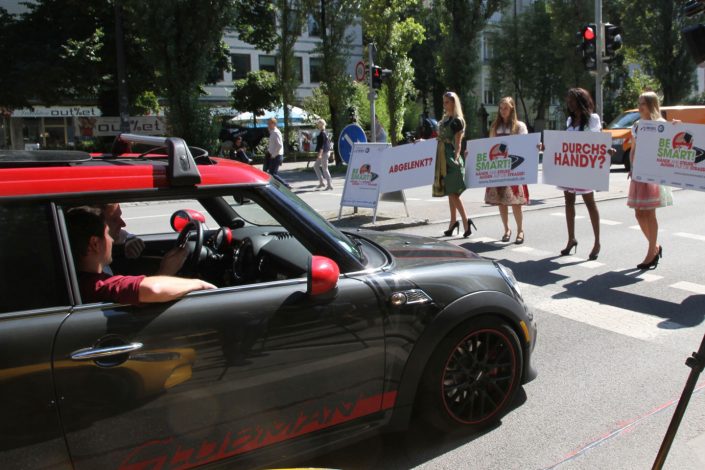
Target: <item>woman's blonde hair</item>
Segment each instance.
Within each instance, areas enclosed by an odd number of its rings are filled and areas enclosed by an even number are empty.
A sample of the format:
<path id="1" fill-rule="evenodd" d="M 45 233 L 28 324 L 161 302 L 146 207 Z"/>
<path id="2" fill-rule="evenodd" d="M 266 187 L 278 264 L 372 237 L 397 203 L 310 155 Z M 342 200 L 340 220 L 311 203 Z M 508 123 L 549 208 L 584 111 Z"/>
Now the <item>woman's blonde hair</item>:
<path id="1" fill-rule="evenodd" d="M 317 120 L 316 125 L 318 129 L 325 129 L 326 125 L 326 121 L 322 118 Z"/>
<path id="2" fill-rule="evenodd" d="M 660 107 L 660 101 L 658 96 L 655 92 L 651 91 L 646 91 L 639 96 L 639 100 L 643 99 L 645 102 L 649 110 L 650 116 L 652 120 L 657 120 L 662 118 Z"/>
<path id="3" fill-rule="evenodd" d="M 518 131 L 518 118 L 515 103 L 512 97 L 503 97 L 499 102 L 497 116 L 491 126 L 490 132 L 490 136 L 493 137 L 497 135 L 497 130 L 501 124 L 507 129 L 509 129 L 511 134 L 516 134 Z M 510 107 L 510 114 L 508 123 L 504 121 L 499 111 L 503 103 Z"/>
<path id="4" fill-rule="evenodd" d="M 444 113 L 444 119 L 448 117 L 458 118 L 459 119 L 464 120 L 462 108 L 458 95 L 455 92 L 449 91 L 444 94 L 444 98 L 448 98 L 453 100 L 454 106 L 453 113 L 449 116 Z"/>

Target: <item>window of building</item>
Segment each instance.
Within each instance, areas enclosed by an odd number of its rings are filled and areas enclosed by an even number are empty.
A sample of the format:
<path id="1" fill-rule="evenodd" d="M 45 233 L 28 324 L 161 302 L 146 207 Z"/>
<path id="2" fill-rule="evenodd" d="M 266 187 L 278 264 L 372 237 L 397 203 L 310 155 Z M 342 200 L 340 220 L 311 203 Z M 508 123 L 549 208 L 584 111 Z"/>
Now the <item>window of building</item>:
<path id="1" fill-rule="evenodd" d="M 311 37 L 321 37 L 321 29 L 320 24 L 317 18 L 313 15 L 308 15 L 307 21 L 307 25 L 308 35 Z"/>
<path id="2" fill-rule="evenodd" d="M 483 103 L 490 105 L 496 104 L 496 99 L 494 91 L 492 87 L 492 81 L 487 78 L 485 78 L 484 82 Z"/>
<path id="3" fill-rule="evenodd" d="M 267 55 L 259 55 L 259 70 L 266 70 L 276 74 L 277 71 L 277 62 L 275 56 Z"/>
<path id="4" fill-rule="evenodd" d="M 236 80 L 245 78 L 247 74 L 251 71 L 251 60 L 249 54 L 231 54 L 232 72 L 232 79 Z"/>
<path id="5" fill-rule="evenodd" d="M 68 295 L 58 248 L 58 240 L 52 219 L 50 206 L 45 204 L 27 203 L 0 204 L 0 218 L 3 222 L 3 229 L 0 233 L 0 301 L 0 314 L 10 312 L 65 306 L 69 304 Z"/>
<path id="6" fill-rule="evenodd" d="M 311 83 L 320 83 L 323 77 L 322 64 L 322 59 L 319 57 L 311 57 L 309 60 L 309 67 L 310 79 Z"/>
<path id="7" fill-rule="evenodd" d="M 493 53 L 490 40 L 489 35 L 485 35 L 483 38 L 482 45 L 482 56 L 484 61 L 486 62 L 492 59 L 493 55 Z"/>
<path id="8" fill-rule="evenodd" d="M 300 83 L 304 82 L 303 81 L 303 62 L 302 57 L 298 56 L 297 56 L 295 57 L 294 58 L 294 73 L 295 79 Z"/>

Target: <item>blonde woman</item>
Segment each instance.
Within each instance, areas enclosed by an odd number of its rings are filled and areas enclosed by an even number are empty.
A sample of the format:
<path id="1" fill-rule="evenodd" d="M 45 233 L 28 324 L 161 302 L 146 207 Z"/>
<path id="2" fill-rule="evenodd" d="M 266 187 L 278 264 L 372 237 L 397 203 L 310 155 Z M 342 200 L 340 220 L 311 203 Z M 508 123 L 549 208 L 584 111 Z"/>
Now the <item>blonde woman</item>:
<path id="1" fill-rule="evenodd" d="M 657 244 L 658 224 L 656 216 L 656 208 L 664 207 L 672 205 L 672 194 L 669 187 L 651 183 L 637 182 L 632 179 L 630 183 L 627 205 L 635 211 L 635 215 L 641 229 L 648 242 L 648 249 L 643 262 L 637 265 L 637 269 L 643 270 L 656 268 L 662 255 L 662 246 Z M 665 121 L 662 116 L 660 110 L 659 97 L 653 92 L 644 92 L 639 96 L 638 105 L 641 120 Z M 634 144 L 630 156 L 633 165 L 636 152 L 636 136 L 638 125 L 638 121 L 632 128 L 633 140 Z"/>
<path id="2" fill-rule="evenodd" d="M 467 217 L 467 213 L 460 197 L 466 188 L 464 180 L 464 159 L 461 155 L 461 146 L 465 128 L 465 123 L 460 102 L 456 92 L 446 92 L 443 97 L 444 116 L 439 126 L 439 130 L 433 193 L 434 198 L 448 196 L 450 211 L 450 220 L 449 229 L 444 232 L 444 236 L 451 236 L 455 230 L 459 231 L 459 224 L 456 213 L 460 215 L 464 229 L 463 237 L 467 238 L 472 232 L 471 226 L 474 227 L 472 220 Z"/>
<path id="3" fill-rule="evenodd" d="M 325 130 L 326 122 L 324 119 L 319 119 L 316 124 L 319 131 L 316 141 L 316 146 L 317 158 L 314 164 L 314 170 L 319 180 L 318 190 L 325 187 L 325 190 L 333 190 L 331 176 L 328 167 L 328 162 L 330 150 L 330 140 Z M 324 184 L 324 177 L 327 184 Z"/>
<path id="4" fill-rule="evenodd" d="M 509 242 L 511 237 L 511 230 L 509 226 L 509 207 L 511 206 L 517 228 L 515 244 L 522 244 L 524 240 L 523 219 L 522 206 L 529 204 L 529 193 L 527 185 L 515 186 L 492 187 L 486 189 L 485 198 L 485 203 L 498 206 L 504 229 L 502 242 Z M 499 102 L 498 114 L 490 129 L 490 137 L 524 134 L 528 134 L 527 126 L 522 122 L 518 120 L 515 103 L 512 97 L 504 97 Z"/>

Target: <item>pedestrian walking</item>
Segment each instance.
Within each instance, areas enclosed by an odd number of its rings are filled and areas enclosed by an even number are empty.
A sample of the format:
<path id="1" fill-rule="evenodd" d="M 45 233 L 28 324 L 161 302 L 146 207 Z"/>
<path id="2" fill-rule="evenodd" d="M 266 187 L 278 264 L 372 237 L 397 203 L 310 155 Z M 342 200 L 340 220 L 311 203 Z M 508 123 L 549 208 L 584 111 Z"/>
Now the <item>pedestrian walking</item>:
<path id="1" fill-rule="evenodd" d="M 277 119 L 273 117 L 268 120 L 269 138 L 268 149 L 264 159 L 263 171 L 276 176 L 283 161 L 283 152 L 284 148 L 283 143 L 283 138 L 281 132 L 277 126 Z"/>
<path id="2" fill-rule="evenodd" d="M 325 190 L 333 190 L 331 176 L 328 167 L 330 148 L 330 140 L 325 130 L 326 122 L 324 119 L 319 119 L 316 124 L 319 131 L 316 140 L 316 147 L 317 157 L 313 167 L 319 182 L 318 190 L 325 187 Z M 324 177 L 326 184 L 324 185 Z"/>
<path id="3" fill-rule="evenodd" d="M 655 209 L 672 205 L 672 193 L 669 187 L 653 183 L 638 182 L 631 179 L 629 189 L 627 205 L 635 211 L 635 216 L 644 235 L 649 243 L 646 255 L 643 261 L 637 265 L 637 269 L 643 270 L 656 268 L 663 253 L 662 246 L 657 243 L 658 229 L 658 223 Z M 654 92 L 650 91 L 641 94 L 638 100 L 638 108 L 641 120 L 665 121 L 661 114 L 658 96 Z M 638 126 L 638 121 L 632 128 L 633 144 L 630 156 L 632 167 L 636 153 L 636 137 Z M 628 176 L 631 178 L 631 171 Z"/>
<path id="4" fill-rule="evenodd" d="M 444 232 L 444 236 L 451 236 L 454 231 L 459 231 L 459 224 L 457 220 L 456 213 L 460 214 L 464 230 L 463 238 L 467 238 L 472 233 L 473 221 L 468 217 L 460 196 L 466 189 L 464 178 L 464 158 L 461 154 L 462 141 L 465 129 L 465 123 L 459 98 L 455 92 L 446 92 L 443 97 L 444 116 L 439 126 L 439 130 L 433 191 L 433 197 L 448 197 L 450 210 L 450 220 L 449 229 Z"/>
<path id="5" fill-rule="evenodd" d="M 594 235 L 594 244 L 589 256 L 589 260 L 597 260 L 601 249 L 600 240 L 600 220 L 599 213 L 594 196 L 594 191 L 583 189 L 558 187 L 564 192 L 566 219 L 568 234 L 568 241 L 566 247 L 560 252 L 562 256 L 569 255 L 574 249 L 577 253 L 578 242 L 575 236 L 575 207 L 576 195 L 581 195 L 588 211 Z M 594 103 L 588 91 L 581 88 L 573 88 L 568 91 L 566 102 L 568 112 L 567 131 L 580 131 L 601 132 L 602 128 L 600 116 L 594 113 Z"/>
<path id="6" fill-rule="evenodd" d="M 509 207 L 511 206 L 514 218 L 517 226 L 515 244 L 522 244 L 524 240 L 523 219 L 522 206 L 529 204 L 529 191 L 527 185 L 517 185 L 513 186 L 507 186 L 487 188 L 485 194 L 485 203 L 499 207 L 500 216 L 504 227 L 502 242 L 509 242 L 512 234 L 509 224 Z M 524 134 L 528 134 L 526 124 L 518 119 L 514 100 L 510 97 L 504 97 L 499 102 L 499 108 L 497 116 L 490 129 L 489 133 L 490 137 Z"/>

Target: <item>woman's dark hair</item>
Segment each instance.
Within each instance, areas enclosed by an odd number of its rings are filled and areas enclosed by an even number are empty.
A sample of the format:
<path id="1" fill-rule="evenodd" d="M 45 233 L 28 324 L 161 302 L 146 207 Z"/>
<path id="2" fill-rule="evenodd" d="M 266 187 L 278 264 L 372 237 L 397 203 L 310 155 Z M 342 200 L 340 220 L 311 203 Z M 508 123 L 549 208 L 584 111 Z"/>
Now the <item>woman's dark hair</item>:
<path id="1" fill-rule="evenodd" d="M 103 212 L 100 208 L 89 206 L 80 206 L 69 209 L 66 214 L 66 219 L 69 235 L 72 254 L 76 258 L 86 255 L 90 239 L 93 236 L 103 238 L 105 234 L 105 229 L 106 223 Z"/>
<path id="2" fill-rule="evenodd" d="M 577 106 L 577 110 L 574 112 L 568 109 L 568 114 L 570 118 L 571 126 L 573 126 L 579 118 L 580 124 L 580 130 L 582 131 L 584 127 L 589 125 L 590 118 L 594 111 L 594 104 L 590 94 L 588 91 L 582 88 L 570 88 L 567 94 L 567 99 L 572 98 Z"/>

